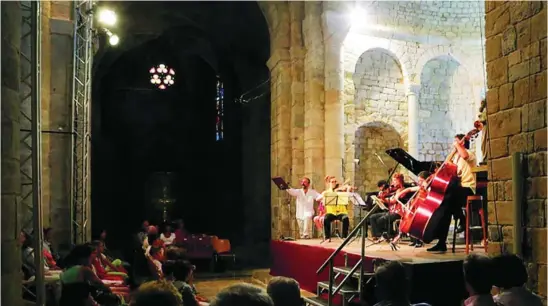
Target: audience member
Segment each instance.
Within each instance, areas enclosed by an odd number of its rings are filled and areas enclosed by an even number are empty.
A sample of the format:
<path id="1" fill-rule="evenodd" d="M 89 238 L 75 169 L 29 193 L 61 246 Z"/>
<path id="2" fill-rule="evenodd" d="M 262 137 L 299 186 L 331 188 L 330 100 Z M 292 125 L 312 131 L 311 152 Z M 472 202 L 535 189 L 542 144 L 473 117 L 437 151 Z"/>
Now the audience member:
<path id="1" fill-rule="evenodd" d="M 182 244 L 184 242 L 184 238 L 187 238 L 189 235 L 188 231 L 185 228 L 185 226 L 183 220 L 180 219 L 176 221 L 176 229 L 174 233 L 175 235 L 175 239 L 174 243 L 178 244 Z"/>
<path id="2" fill-rule="evenodd" d="M 157 281 L 148 282 L 140 286 L 133 298 L 129 306 L 182 306 L 182 300 L 181 296 L 175 287 L 171 283 L 166 281 L 161 280 Z"/>
<path id="3" fill-rule="evenodd" d="M 241 284 L 233 285 L 226 288 L 219 292 L 214 300 L 211 304 L 211 306 L 274 306 L 274 302 L 272 300 L 268 295 L 265 290 L 255 286 L 248 284 L 243 283 Z"/>
<path id="4" fill-rule="evenodd" d="M 191 306 L 206 305 L 205 301 L 199 299 L 196 295 L 195 289 L 191 284 L 195 267 L 189 263 L 184 261 L 179 260 L 177 261 L 167 261 L 163 266 L 163 273 L 166 281 L 168 281 L 172 283 L 182 296 L 183 306 Z"/>
<path id="5" fill-rule="evenodd" d="M 491 294 L 491 290 L 493 285 L 493 263 L 489 257 L 477 254 L 471 254 L 464 260 L 463 267 L 464 277 L 466 289 L 469 294 L 469 298 L 464 301 L 464 306 L 491 306 L 496 305 Z"/>
<path id="6" fill-rule="evenodd" d="M 270 281 L 267 287 L 267 292 L 273 301 L 275 306 L 301 306 L 304 304 L 302 298 L 301 299 L 300 287 L 298 283 L 295 279 L 284 277 L 273 277 Z"/>
<path id="7" fill-rule="evenodd" d="M 171 226 L 169 225 L 165 225 L 164 230 L 161 234 L 159 238 L 163 241 L 165 246 L 168 246 L 174 243 L 174 241 L 176 238 L 176 234 L 172 232 Z"/>
<path id="8" fill-rule="evenodd" d="M 163 248 L 151 247 L 148 255 L 149 259 L 153 265 L 156 273 L 156 278 L 161 279 L 163 278 L 162 260 L 163 258 Z"/>
<path id="9" fill-rule="evenodd" d="M 494 297 L 494 300 L 502 306 L 543 306 L 542 302 L 540 298 L 525 288 L 528 276 L 526 268 L 523 262 L 518 256 L 511 254 L 505 254 L 493 258 L 493 268 L 495 272 L 494 285 L 499 288 L 500 293 Z"/>
<path id="10" fill-rule="evenodd" d="M 376 291 L 376 295 L 378 303 L 374 306 L 407 306 L 411 305 L 409 299 L 409 283 L 405 269 L 402 263 L 398 261 L 391 261 L 382 264 L 375 270 Z M 416 304 L 413 306 L 429 306 L 425 303 L 421 303 L 420 304 Z"/>

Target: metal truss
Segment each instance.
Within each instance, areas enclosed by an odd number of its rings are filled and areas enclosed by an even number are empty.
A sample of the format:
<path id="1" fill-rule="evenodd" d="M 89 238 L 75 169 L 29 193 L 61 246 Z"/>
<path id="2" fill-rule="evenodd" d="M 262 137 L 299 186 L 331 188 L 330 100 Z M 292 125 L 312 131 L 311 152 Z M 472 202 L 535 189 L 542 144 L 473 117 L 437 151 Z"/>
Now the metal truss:
<path id="1" fill-rule="evenodd" d="M 23 210 L 20 214 L 20 220 L 21 228 L 33 236 L 34 248 L 34 256 L 36 271 L 34 284 L 36 288 L 36 305 L 41 306 L 45 305 L 45 294 L 42 245 L 41 174 L 42 170 L 41 165 L 41 76 L 40 68 L 41 50 L 41 8 L 40 1 L 20 1 L 22 18 L 20 56 L 20 99 L 20 143 L 21 203 Z"/>
<path id="2" fill-rule="evenodd" d="M 71 198 L 72 238 L 74 243 L 83 243 L 88 241 L 90 237 L 90 226 L 89 222 L 90 208 L 90 149 L 91 133 L 90 126 L 91 104 L 91 80 L 93 52 L 92 48 L 93 32 L 93 17 L 92 13 L 93 3 L 89 0 L 74 1 L 74 42 L 72 102 L 72 144 L 71 173 L 72 179 Z"/>

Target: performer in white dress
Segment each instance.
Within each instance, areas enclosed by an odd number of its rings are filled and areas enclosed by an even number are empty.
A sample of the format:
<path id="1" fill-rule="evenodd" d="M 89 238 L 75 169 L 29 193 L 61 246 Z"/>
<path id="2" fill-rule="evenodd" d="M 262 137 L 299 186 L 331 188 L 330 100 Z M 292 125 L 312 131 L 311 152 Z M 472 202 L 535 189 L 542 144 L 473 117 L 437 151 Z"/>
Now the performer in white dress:
<path id="1" fill-rule="evenodd" d="M 310 188 L 310 179 L 306 177 L 303 177 L 300 183 L 302 188 L 298 189 L 291 188 L 286 190 L 291 196 L 296 197 L 296 218 L 297 218 L 300 235 L 300 237 L 306 239 L 310 238 L 310 231 L 312 223 L 312 218 L 314 214 L 314 200 L 321 195 L 315 190 Z"/>

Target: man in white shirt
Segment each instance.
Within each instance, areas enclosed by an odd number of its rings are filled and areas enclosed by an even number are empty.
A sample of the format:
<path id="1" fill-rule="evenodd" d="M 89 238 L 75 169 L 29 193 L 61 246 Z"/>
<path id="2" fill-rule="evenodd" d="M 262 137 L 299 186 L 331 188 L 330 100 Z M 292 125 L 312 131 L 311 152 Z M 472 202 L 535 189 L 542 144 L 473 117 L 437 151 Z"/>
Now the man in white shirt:
<path id="1" fill-rule="evenodd" d="M 466 202 L 467 196 L 476 194 L 476 180 L 472 168 L 476 166 L 475 154 L 469 150 L 469 143 L 464 134 L 457 134 L 453 143 L 456 153 L 451 162 L 457 166 L 457 172 L 458 180 L 456 184 L 448 186 L 448 192 L 439 210 L 440 217 L 436 235 L 438 239 L 438 243 L 426 251 L 433 252 L 443 252 L 447 251 L 446 243 L 452 216 L 459 220 L 459 225 L 456 231 L 460 232 L 464 231 L 465 219 L 462 209 Z"/>
<path id="2" fill-rule="evenodd" d="M 298 223 L 300 238 L 306 239 L 310 238 L 310 230 L 312 222 L 312 218 L 314 214 L 314 200 L 321 195 L 315 190 L 310 188 L 310 179 L 304 176 L 301 181 L 301 188 L 297 189 L 291 188 L 286 190 L 291 196 L 296 197 L 296 216 Z"/>

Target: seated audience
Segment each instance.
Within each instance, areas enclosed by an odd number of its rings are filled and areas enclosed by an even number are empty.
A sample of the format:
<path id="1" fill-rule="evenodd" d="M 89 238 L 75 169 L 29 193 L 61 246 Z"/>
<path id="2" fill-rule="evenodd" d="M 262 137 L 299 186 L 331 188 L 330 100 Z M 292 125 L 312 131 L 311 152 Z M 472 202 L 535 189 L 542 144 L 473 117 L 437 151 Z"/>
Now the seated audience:
<path id="1" fill-rule="evenodd" d="M 378 303 L 374 306 L 407 306 L 411 305 L 409 301 L 409 293 L 410 287 L 405 268 L 402 263 L 395 261 L 391 261 L 383 264 L 377 268 L 374 275 L 376 283 L 376 295 Z M 429 304 L 421 303 L 420 304 L 416 304 L 413 306 L 427 306 Z"/>
<path id="2" fill-rule="evenodd" d="M 165 246 L 168 246 L 174 243 L 174 241 L 176 238 L 176 234 L 174 233 L 172 233 L 171 226 L 167 225 L 165 225 L 163 233 L 160 235 L 160 239 L 163 241 Z"/>
<path id="3" fill-rule="evenodd" d="M 141 285 L 133 297 L 132 301 L 129 306 L 179 306 L 183 305 L 181 295 L 173 285 L 169 282 L 161 280 L 162 281 L 153 281 L 145 283 Z"/>
<path id="4" fill-rule="evenodd" d="M 101 251 L 101 247 L 102 243 L 98 241 L 94 241 L 91 245 L 94 249 L 91 263 L 91 267 L 95 273 L 101 280 L 116 281 L 123 283 L 127 278 L 127 274 L 122 272 L 114 271 L 107 271 L 105 263 L 106 261 L 103 257 Z"/>
<path id="5" fill-rule="evenodd" d="M 22 261 L 22 267 L 24 275 L 24 279 L 27 280 L 36 275 L 36 269 L 34 259 L 34 253 L 33 255 L 34 250 L 32 247 L 32 243 L 30 235 L 23 231 L 21 231 L 20 236 L 21 249 Z M 47 272 L 47 266 L 44 264 L 45 268 Z"/>
<path id="6" fill-rule="evenodd" d="M 94 248 L 90 245 L 77 245 L 69 254 L 65 261 L 67 269 L 60 275 L 60 280 L 62 289 L 59 306 L 79 306 L 98 305 L 95 301 L 94 297 L 98 299 L 101 297 L 104 299 L 108 297 L 109 300 L 118 300 L 114 297 L 108 295 L 117 294 L 123 295 L 127 292 L 116 292 L 116 289 L 107 287 L 96 275 L 90 267 L 93 260 Z M 111 303 L 102 303 L 106 305 Z"/>
<path id="7" fill-rule="evenodd" d="M 463 267 L 465 285 L 470 297 L 464 301 L 464 306 L 492 306 L 496 305 L 491 294 L 491 290 L 493 286 L 493 264 L 490 258 L 483 255 L 471 254 L 464 260 Z"/>
<path id="8" fill-rule="evenodd" d="M 526 268 L 523 262 L 518 256 L 511 254 L 505 254 L 493 258 L 493 268 L 495 272 L 494 285 L 499 288 L 500 293 L 494 297 L 495 302 L 503 306 L 539 306 L 543 305 L 540 297 L 534 294 L 525 288 L 528 277 Z"/>
<path id="9" fill-rule="evenodd" d="M 151 247 L 148 255 L 148 260 L 152 263 L 154 271 L 156 275 L 153 276 L 158 279 L 163 279 L 164 276 L 162 271 L 163 271 L 162 267 L 163 255 L 163 248 Z"/>
<path id="10" fill-rule="evenodd" d="M 250 284 L 243 283 L 241 284 L 233 285 L 226 288 L 219 292 L 216 296 L 214 300 L 211 304 L 213 306 L 275 306 L 272 300 L 265 291 L 261 288 Z"/>
<path id="11" fill-rule="evenodd" d="M 187 262 L 178 260 L 180 261 L 170 261 L 166 262 L 163 266 L 163 272 L 165 279 L 173 284 L 181 294 L 184 306 L 190 306 L 207 305 L 206 300 L 197 296 L 194 287 L 192 286 L 194 266 Z"/>
<path id="12" fill-rule="evenodd" d="M 188 237 L 189 235 L 188 231 L 185 228 L 183 220 L 177 220 L 176 223 L 176 229 L 174 233 L 175 235 L 175 239 L 174 243 L 178 244 L 182 244 L 184 240 L 183 239 Z"/>
<path id="13" fill-rule="evenodd" d="M 273 277 L 270 281 L 267 287 L 267 292 L 273 301 L 275 306 L 302 306 L 303 302 L 300 291 L 300 287 L 297 281 L 291 278 L 283 277 Z"/>
<path id="14" fill-rule="evenodd" d="M 127 279 L 127 272 L 121 264 L 121 260 L 116 260 L 116 264 L 110 261 L 108 257 L 104 253 L 104 242 L 97 240 L 92 243 L 97 250 L 97 254 L 96 258 L 94 262 L 94 266 L 98 271 L 103 270 L 109 275 L 115 275 L 122 276 Z"/>
<path id="15" fill-rule="evenodd" d="M 144 220 L 142 223 L 140 228 L 135 237 L 136 242 L 139 246 L 143 245 L 145 238 L 148 234 L 148 230 L 149 226 L 150 225 L 148 220 Z"/>
<path id="16" fill-rule="evenodd" d="M 143 244 L 143 249 L 145 250 L 145 254 L 149 253 L 151 247 L 163 248 L 165 243 L 161 240 L 156 227 L 150 225 L 147 237 L 145 237 Z"/>

